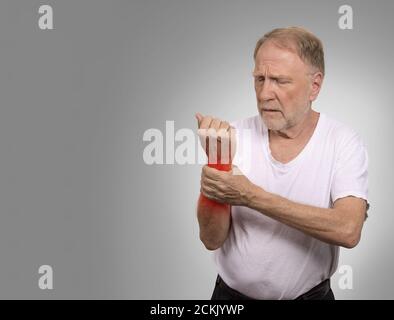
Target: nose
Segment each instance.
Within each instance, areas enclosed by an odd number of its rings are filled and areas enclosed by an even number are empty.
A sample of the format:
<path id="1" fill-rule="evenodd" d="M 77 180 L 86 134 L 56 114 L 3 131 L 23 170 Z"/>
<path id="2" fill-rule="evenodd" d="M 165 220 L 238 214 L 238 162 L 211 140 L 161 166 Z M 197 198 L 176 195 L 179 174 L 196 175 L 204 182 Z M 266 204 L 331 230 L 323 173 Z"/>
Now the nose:
<path id="1" fill-rule="evenodd" d="M 275 97 L 274 91 L 273 90 L 271 86 L 271 82 L 270 79 L 265 79 L 264 83 L 257 88 L 258 92 L 257 92 L 259 100 L 262 101 L 269 101 L 274 99 Z"/>

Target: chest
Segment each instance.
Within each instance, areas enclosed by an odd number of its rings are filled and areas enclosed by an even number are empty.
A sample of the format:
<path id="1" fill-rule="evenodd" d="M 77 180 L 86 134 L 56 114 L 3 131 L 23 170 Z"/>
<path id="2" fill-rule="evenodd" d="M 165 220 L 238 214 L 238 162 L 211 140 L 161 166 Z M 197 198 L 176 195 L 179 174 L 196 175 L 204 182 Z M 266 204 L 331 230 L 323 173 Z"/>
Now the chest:
<path id="1" fill-rule="evenodd" d="M 285 164 L 291 161 L 297 157 L 302 151 L 305 147 L 308 141 L 302 141 L 296 142 L 292 141 L 291 143 L 287 142 L 276 141 L 272 140 L 274 141 L 270 141 L 269 146 L 271 153 L 272 157 L 276 160 L 284 164 Z"/>

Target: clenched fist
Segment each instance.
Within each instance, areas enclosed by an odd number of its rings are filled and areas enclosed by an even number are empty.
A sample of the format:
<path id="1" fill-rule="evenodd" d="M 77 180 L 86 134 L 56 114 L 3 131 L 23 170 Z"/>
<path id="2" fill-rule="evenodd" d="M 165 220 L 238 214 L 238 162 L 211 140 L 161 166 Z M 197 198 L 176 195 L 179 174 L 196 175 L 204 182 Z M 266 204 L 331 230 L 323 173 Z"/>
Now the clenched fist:
<path id="1" fill-rule="evenodd" d="M 228 122 L 209 116 L 204 116 L 197 112 L 196 117 L 198 124 L 198 133 L 201 144 L 207 155 L 208 159 L 208 164 L 220 170 L 230 171 L 231 165 L 236 149 L 235 128 L 230 126 Z"/>

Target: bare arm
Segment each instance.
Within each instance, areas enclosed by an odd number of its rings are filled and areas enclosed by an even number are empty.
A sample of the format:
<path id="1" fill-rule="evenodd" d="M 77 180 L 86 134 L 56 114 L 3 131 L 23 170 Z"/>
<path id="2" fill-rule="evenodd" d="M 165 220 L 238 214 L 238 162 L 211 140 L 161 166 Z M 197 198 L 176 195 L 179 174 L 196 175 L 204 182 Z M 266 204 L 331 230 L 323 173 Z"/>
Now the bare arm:
<path id="1" fill-rule="evenodd" d="M 231 127 L 228 122 L 209 116 L 202 116 L 199 112 L 196 116 L 198 123 L 199 135 L 202 145 L 206 152 L 210 163 L 214 159 L 219 161 L 213 161 L 211 165 L 221 170 L 231 170 L 231 164 L 233 156 L 235 153 L 235 135 L 234 128 Z M 223 244 L 228 235 L 231 223 L 231 206 L 227 204 L 219 203 L 211 200 L 200 194 L 197 206 L 197 215 L 200 231 L 200 239 L 208 250 L 215 250 Z M 215 145 L 210 149 L 209 144 L 213 142 L 212 138 L 216 141 Z M 218 159 L 215 159 L 217 154 Z M 213 157 L 212 151 L 215 157 Z"/>
<path id="2" fill-rule="evenodd" d="M 277 195 L 263 191 L 262 189 L 257 187 L 250 195 L 250 200 L 247 206 L 275 219 L 299 230 L 325 242 L 349 248 L 355 247 L 360 240 L 362 227 L 366 214 L 366 200 L 350 196 L 338 199 L 335 202 L 333 208 L 323 208 L 297 203 Z"/>
<path id="3" fill-rule="evenodd" d="M 215 250 L 221 246 L 227 238 L 228 234 L 231 224 L 231 206 L 227 205 L 219 204 L 213 206 L 211 202 L 207 203 L 207 199 L 201 196 L 199 197 L 197 208 L 197 216 L 199 224 L 200 232 L 200 239 L 208 250 Z"/>
<path id="4" fill-rule="evenodd" d="M 361 232 L 366 215 L 366 200 L 351 196 L 338 199 L 335 202 L 333 208 L 322 208 L 295 202 L 275 194 L 268 192 L 256 185 L 252 183 L 243 175 L 237 175 L 227 172 L 223 172 L 204 166 L 202 180 L 202 191 L 204 195 L 211 199 L 232 205 L 246 206 L 274 219 L 299 230 L 311 236 L 328 243 L 342 246 L 348 248 L 352 248 L 358 244 L 361 236 Z M 233 172 L 237 168 L 233 168 Z"/>

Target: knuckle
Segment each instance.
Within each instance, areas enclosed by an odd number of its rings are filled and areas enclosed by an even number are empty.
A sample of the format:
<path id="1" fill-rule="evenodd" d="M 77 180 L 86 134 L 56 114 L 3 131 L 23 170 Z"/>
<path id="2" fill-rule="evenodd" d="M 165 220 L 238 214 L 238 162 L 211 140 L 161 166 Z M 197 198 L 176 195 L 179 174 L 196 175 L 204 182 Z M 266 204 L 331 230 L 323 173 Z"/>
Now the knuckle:
<path id="1" fill-rule="evenodd" d="M 227 130 L 230 126 L 228 122 L 227 121 L 223 121 L 222 124 L 223 129 Z"/>
<path id="2" fill-rule="evenodd" d="M 223 138 L 227 137 L 227 132 L 225 128 L 221 128 L 219 129 L 218 130 L 218 137 L 219 135 L 222 139 Z"/>

